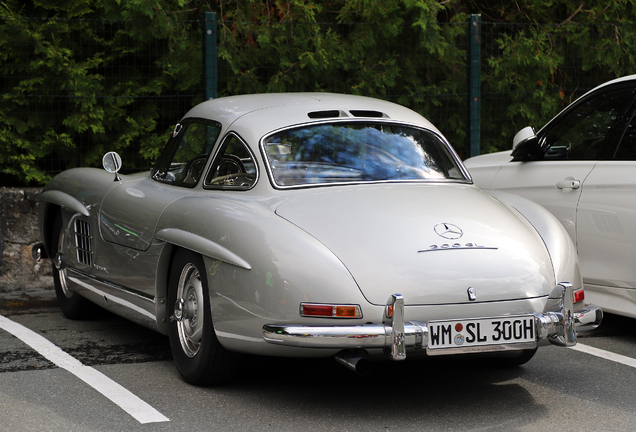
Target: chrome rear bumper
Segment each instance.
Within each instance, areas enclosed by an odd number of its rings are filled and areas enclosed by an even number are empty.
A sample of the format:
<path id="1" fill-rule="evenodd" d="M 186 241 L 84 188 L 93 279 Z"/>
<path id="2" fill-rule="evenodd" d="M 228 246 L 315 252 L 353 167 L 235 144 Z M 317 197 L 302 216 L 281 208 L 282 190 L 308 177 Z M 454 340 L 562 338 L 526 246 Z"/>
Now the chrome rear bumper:
<path id="1" fill-rule="evenodd" d="M 293 325 L 287 324 L 283 325 L 271 324 L 263 326 L 263 337 L 266 342 L 296 347 L 340 349 L 384 349 L 392 360 L 403 360 L 406 356 L 406 348 L 427 349 L 428 345 L 429 333 L 427 322 L 404 321 L 404 298 L 399 294 L 394 294 L 388 299 L 385 310 L 393 305 L 393 313 L 391 318 L 384 317 L 382 324 L 346 325 L 339 326 Z M 601 308 L 588 306 L 580 310 L 573 310 L 573 289 L 570 283 L 559 283 L 552 291 L 541 314 L 534 313 L 536 342 L 528 342 L 485 348 L 474 347 L 445 349 L 436 351 L 428 350 L 428 355 L 441 354 L 454 354 L 467 352 L 520 349 L 534 349 L 540 341 L 546 340 L 555 345 L 562 346 L 575 346 L 578 331 L 592 330 L 600 325 L 603 316 Z"/>

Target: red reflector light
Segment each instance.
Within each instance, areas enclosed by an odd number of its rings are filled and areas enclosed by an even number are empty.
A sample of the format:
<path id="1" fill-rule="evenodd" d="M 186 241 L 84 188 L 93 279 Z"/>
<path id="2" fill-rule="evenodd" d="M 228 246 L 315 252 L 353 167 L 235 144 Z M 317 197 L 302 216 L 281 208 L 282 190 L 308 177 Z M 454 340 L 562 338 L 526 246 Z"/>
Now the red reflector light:
<path id="1" fill-rule="evenodd" d="M 584 301 L 585 299 L 584 289 L 582 288 L 573 292 L 573 302 L 576 303 Z"/>
<path id="2" fill-rule="evenodd" d="M 360 306 L 356 305 L 338 305 L 316 304 L 300 303 L 300 314 L 301 316 L 346 318 L 361 318 L 362 314 Z"/>
<path id="3" fill-rule="evenodd" d="M 322 316 L 333 317 L 333 306 L 327 305 L 303 304 L 301 304 L 301 315 L 308 316 Z"/>

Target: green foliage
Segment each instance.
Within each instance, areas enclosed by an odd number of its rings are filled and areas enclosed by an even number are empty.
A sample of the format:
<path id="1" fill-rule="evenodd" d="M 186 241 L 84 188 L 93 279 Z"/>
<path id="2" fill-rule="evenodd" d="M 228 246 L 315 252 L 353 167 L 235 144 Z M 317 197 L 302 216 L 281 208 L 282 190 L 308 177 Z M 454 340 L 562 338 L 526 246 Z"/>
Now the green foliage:
<path id="1" fill-rule="evenodd" d="M 177 119 L 203 97 L 202 68 L 203 12 L 216 11 L 218 22 L 219 95 L 263 92 L 324 91 L 366 95 L 388 99 L 415 109 L 436 124 L 462 154 L 466 127 L 466 24 L 469 13 L 481 13 L 482 93 L 482 152 L 509 149 L 512 135 L 527 124 L 539 127 L 583 92 L 600 83 L 635 70 L 636 0 L 601 1 L 527 0 L 270 0 L 75 0 L 70 3 L 59 0 L 0 0 L 0 182 L 43 184 L 57 171 L 77 166 L 98 165 L 104 152 L 114 150 L 124 155 L 124 169 L 146 169 L 156 159 Z"/>
<path id="2" fill-rule="evenodd" d="M 20 1 L 0 2 L 0 85 L 2 89 L 0 103 L 0 168 L 4 179 L 17 178 L 22 184 L 41 184 L 47 181 L 51 173 L 74 166 L 97 165 L 106 151 L 113 150 L 123 153 L 131 150 L 143 156 L 126 160 L 139 162 L 127 169 L 141 169 L 157 156 L 160 141 L 165 141 L 166 132 L 178 116 L 171 112 L 169 121 L 163 118 L 155 96 L 170 94 L 187 94 L 200 85 L 201 70 L 190 66 L 201 62 L 200 38 L 197 23 L 170 21 L 175 17 L 158 6 L 160 2 L 136 1 L 75 1 L 69 10 L 67 3 L 41 0 L 26 4 Z M 181 8 L 184 2 L 176 1 L 171 4 L 162 1 L 163 7 Z M 180 110 L 180 114 L 194 102 L 191 96 Z M 117 18 L 110 22 L 103 17 Z"/>
<path id="3" fill-rule="evenodd" d="M 433 120 L 443 117 L 449 128 L 443 131 L 455 142 L 463 143 L 465 110 L 460 94 L 465 88 L 465 15 L 455 14 L 451 22 L 438 22 L 436 16 L 454 2 L 439 2 L 435 0 L 337 0 L 317 2 L 300 0 L 281 2 L 248 1 L 249 7 L 240 7 L 245 1 L 228 0 L 221 3 L 222 18 L 219 31 L 219 53 L 222 70 L 231 70 L 230 74 L 221 78 L 220 94 L 299 91 L 326 91 L 364 95 L 388 99 L 415 109 Z"/>
<path id="4" fill-rule="evenodd" d="M 635 63 L 632 49 L 636 35 L 633 23 L 636 18 L 636 0 L 621 0 L 613 2 L 598 0 L 518 0 L 514 2 L 503 0 L 468 0 L 463 4 L 468 13 L 481 13 L 483 38 L 482 45 L 482 152 L 510 149 L 513 134 L 522 128 L 529 125 L 539 128 L 566 106 L 586 91 L 608 80 L 633 73 Z"/>

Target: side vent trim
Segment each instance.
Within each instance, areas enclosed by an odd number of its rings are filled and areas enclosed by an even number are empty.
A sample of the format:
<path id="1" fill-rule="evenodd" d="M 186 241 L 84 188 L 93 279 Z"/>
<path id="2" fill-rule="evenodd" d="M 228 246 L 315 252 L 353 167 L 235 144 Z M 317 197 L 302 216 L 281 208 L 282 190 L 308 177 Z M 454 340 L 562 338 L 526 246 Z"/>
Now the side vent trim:
<path id="1" fill-rule="evenodd" d="M 77 258 L 80 263 L 89 266 L 93 265 L 92 239 L 90 227 L 90 224 L 84 220 L 76 219 L 75 222 L 75 239 L 77 255 Z"/>

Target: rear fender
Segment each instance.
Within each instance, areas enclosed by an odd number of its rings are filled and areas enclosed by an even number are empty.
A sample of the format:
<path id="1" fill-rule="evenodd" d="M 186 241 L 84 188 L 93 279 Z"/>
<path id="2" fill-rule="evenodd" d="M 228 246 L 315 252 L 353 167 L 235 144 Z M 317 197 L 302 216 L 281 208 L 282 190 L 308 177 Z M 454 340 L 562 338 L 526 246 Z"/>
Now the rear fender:
<path id="1" fill-rule="evenodd" d="M 168 321 L 173 312 L 174 305 L 169 304 L 168 299 L 168 283 L 172 261 L 175 251 L 180 248 L 187 249 L 214 260 L 222 261 L 247 270 L 251 269 L 251 265 L 237 255 L 233 253 L 217 243 L 196 234 L 183 230 L 172 228 L 165 228 L 156 233 L 156 239 L 166 242 L 166 246 L 161 253 L 157 265 L 156 281 L 157 325 L 162 333 L 167 334 L 168 330 Z"/>
<path id="2" fill-rule="evenodd" d="M 569 281 L 575 290 L 583 287 L 576 248 L 570 236 L 556 217 L 543 207 L 532 201 L 515 194 L 498 190 L 486 190 L 486 192 L 504 204 L 518 212 L 529 221 L 542 238 L 548 250 L 554 270 L 556 283 L 563 281 Z"/>

